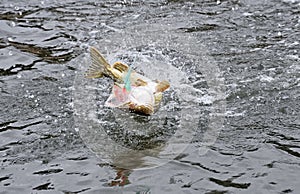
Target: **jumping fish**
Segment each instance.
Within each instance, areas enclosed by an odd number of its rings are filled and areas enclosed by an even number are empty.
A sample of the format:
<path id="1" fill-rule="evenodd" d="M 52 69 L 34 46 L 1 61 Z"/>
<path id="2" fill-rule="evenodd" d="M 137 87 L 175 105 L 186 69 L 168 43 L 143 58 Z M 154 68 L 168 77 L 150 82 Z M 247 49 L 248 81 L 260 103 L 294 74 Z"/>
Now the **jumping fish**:
<path id="1" fill-rule="evenodd" d="M 116 62 L 111 66 L 95 47 L 91 47 L 90 50 L 91 62 L 92 62 L 86 73 L 86 78 L 100 78 L 104 76 L 114 79 L 114 84 L 112 88 L 112 93 L 104 104 L 109 107 L 114 107 L 128 109 L 134 112 L 145 115 L 150 115 L 154 113 L 158 108 L 163 96 L 163 92 L 168 89 L 170 85 L 168 81 L 151 80 L 151 79 L 138 73 L 129 66 L 121 62 Z"/>

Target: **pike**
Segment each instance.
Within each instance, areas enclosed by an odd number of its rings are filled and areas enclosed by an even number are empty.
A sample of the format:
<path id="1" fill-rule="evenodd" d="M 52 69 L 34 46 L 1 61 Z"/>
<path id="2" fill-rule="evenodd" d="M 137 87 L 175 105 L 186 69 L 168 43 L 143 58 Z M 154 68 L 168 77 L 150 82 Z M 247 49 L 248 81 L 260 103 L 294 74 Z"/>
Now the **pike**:
<path id="1" fill-rule="evenodd" d="M 121 62 L 116 62 L 112 65 L 110 65 L 98 50 L 94 47 L 90 47 L 91 64 L 86 72 L 86 78 L 97 78 L 108 77 L 114 80 L 114 83 L 112 88 L 112 92 L 108 98 L 105 103 L 106 106 L 115 108 L 128 109 L 136 113 L 146 115 L 150 115 L 157 111 L 163 96 L 163 92 L 167 90 L 170 86 L 169 82 L 164 80 L 162 81 L 157 80 L 153 80 L 136 72 L 132 67 L 125 64 Z"/>

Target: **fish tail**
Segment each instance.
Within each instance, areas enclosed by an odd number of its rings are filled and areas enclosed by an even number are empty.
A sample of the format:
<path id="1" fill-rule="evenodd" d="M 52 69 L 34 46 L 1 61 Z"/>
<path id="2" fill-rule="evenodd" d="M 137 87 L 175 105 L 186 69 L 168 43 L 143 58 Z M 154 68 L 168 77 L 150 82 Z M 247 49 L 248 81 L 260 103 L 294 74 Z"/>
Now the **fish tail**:
<path id="1" fill-rule="evenodd" d="M 111 67 L 110 65 L 101 54 L 95 47 L 90 47 L 90 50 L 91 64 L 86 72 L 85 76 L 88 78 L 99 78 L 103 76 L 103 75 L 108 76 L 112 76 L 110 71 Z"/>

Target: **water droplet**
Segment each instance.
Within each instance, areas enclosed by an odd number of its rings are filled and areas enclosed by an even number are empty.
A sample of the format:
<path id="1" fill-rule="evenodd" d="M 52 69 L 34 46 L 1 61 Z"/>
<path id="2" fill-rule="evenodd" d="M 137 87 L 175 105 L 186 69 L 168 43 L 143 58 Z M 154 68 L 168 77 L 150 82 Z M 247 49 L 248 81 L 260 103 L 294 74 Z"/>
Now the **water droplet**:
<path id="1" fill-rule="evenodd" d="M 72 102 L 71 102 L 67 104 L 69 108 L 70 107 L 73 108 L 74 107 L 74 103 Z"/>
<path id="2" fill-rule="evenodd" d="M 15 6 L 16 7 L 14 8 L 17 12 L 20 8 L 17 6 Z"/>
<path id="3" fill-rule="evenodd" d="M 299 60 L 300 59 L 298 55 L 287 55 L 286 57 L 290 59 L 297 60 Z"/>
<path id="4" fill-rule="evenodd" d="M 63 77 L 65 77 L 65 74 L 63 73 L 60 75 Z"/>
<path id="5" fill-rule="evenodd" d="M 254 14 L 247 12 L 246 12 L 241 15 L 245 16 L 252 16 Z"/>
<path id="6" fill-rule="evenodd" d="M 291 98 L 288 96 L 283 96 L 282 99 L 285 100 Z"/>
<path id="7" fill-rule="evenodd" d="M 16 24 L 13 20 L 11 23 L 12 28 L 13 27 L 17 26 L 16 25 Z"/>
<path id="8" fill-rule="evenodd" d="M 8 55 L 11 56 L 13 55 L 13 52 L 11 51 L 9 51 Z"/>

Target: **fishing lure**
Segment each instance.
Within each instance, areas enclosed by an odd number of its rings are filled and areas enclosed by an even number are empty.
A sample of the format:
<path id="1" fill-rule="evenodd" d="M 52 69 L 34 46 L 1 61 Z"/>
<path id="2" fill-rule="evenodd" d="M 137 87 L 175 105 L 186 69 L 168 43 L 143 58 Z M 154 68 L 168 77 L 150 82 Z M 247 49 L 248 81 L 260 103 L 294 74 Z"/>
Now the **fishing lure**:
<path id="1" fill-rule="evenodd" d="M 123 90 L 127 90 L 125 91 L 129 92 L 131 91 L 131 83 L 130 79 L 132 68 L 133 67 L 129 66 L 129 69 L 124 79 L 124 86 Z"/>

